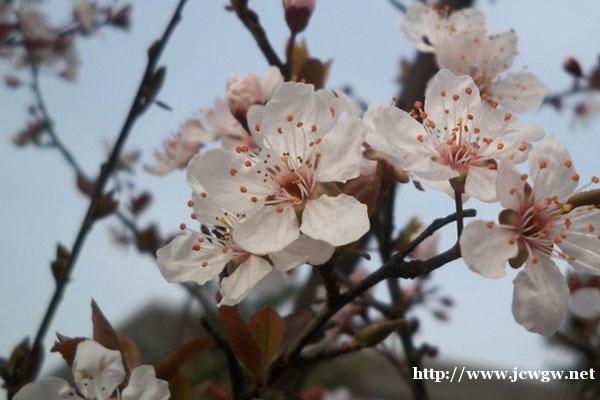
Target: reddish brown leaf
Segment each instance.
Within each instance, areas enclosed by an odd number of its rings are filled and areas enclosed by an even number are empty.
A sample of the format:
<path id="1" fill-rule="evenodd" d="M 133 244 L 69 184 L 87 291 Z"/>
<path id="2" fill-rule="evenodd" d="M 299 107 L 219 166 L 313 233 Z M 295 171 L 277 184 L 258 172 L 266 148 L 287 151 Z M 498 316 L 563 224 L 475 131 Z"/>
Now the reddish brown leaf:
<path id="1" fill-rule="evenodd" d="M 93 182 L 86 178 L 85 176 L 81 175 L 77 175 L 76 181 L 77 185 L 78 188 L 81 193 L 89 197 L 90 197 L 94 194 L 95 188 L 95 182 Z"/>
<path id="2" fill-rule="evenodd" d="M 213 345 L 213 341 L 205 337 L 196 337 L 184 343 L 177 349 L 166 356 L 160 361 L 156 367 L 156 373 L 159 378 L 169 381 L 175 377 L 180 367 L 188 361 L 194 356 L 206 348 Z"/>
<path id="3" fill-rule="evenodd" d="M 36 349 L 32 349 L 28 338 L 26 338 L 14 348 L 8 361 L 4 359 L 0 360 L 0 376 L 4 381 L 3 387 L 6 389 L 8 398 L 12 398 L 19 389 L 26 384 L 34 380 L 37 375 L 40 368 L 43 356 L 43 352 L 41 348 Z"/>
<path id="4" fill-rule="evenodd" d="M 285 326 L 286 327 L 282 347 L 286 348 L 285 347 L 294 341 L 303 330 L 306 325 L 314 318 L 314 313 L 305 310 L 301 310 L 285 316 L 284 318 Z"/>
<path id="5" fill-rule="evenodd" d="M 60 353 L 63 358 L 69 367 L 71 367 L 75 357 L 76 351 L 78 344 L 87 339 L 86 338 L 80 337 L 71 338 L 57 333 L 57 340 L 54 344 L 50 351 Z"/>
<path id="6" fill-rule="evenodd" d="M 51 270 L 57 286 L 62 280 L 66 271 L 67 265 L 70 257 L 70 253 L 66 247 L 59 243 L 57 246 L 55 260 L 51 264 Z"/>
<path id="7" fill-rule="evenodd" d="M 224 328 L 224 332 L 233 351 L 243 364 L 254 374 L 259 374 L 262 372 L 263 362 L 262 352 L 260 346 L 254 338 L 248 326 L 241 316 L 239 312 L 235 307 L 225 306 L 219 307 L 219 315 Z"/>
<path id="8" fill-rule="evenodd" d="M 92 300 L 92 313 L 93 335 L 93 339 L 108 349 L 122 351 L 118 337 L 115 331 L 94 300 Z"/>
<path id="9" fill-rule="evenodd" d="M 156 225 L 152 224 L 147 228 L 139 232 L 136 237 L 136 241 L 137 247 L 140 252 L 146 252 L 154 255 L 156 251 L 160 246 L 162 242 Z"/>
<path id="10" fill-rule="evenodd" d="M 141 365 L 143 361 L 143 357 L 139 348 L 133 340 L 126 336 L 120 333 L 116 332 L 119 343 L 122 350 L 123 359 L 127 366 L 130 371 L 137 367 Z"/>
<path id="11" fill-rule="evenodd" d="M 248 323 L 249 329 L 262 351 L 264 368 L 269 364 L 269 363 L 278 353 L 281 347 L 285 332 L 285 323 L 275 310 L 266 306 L 258 310 L 250 319 Z"/>

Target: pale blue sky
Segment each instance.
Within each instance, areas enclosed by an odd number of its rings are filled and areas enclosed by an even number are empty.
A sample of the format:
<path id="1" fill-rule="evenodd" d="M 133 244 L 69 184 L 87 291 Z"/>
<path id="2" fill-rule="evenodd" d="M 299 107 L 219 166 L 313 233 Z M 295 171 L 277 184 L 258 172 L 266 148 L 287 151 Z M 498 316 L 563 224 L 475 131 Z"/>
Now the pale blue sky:
<path id="1" fill-rule="evenodd" d="M 56 152 L 14 148 L 8 137 L 23 124 L 30 95 L 28 90 L 10 91 L 0 88 L 0 118 L 2 122 L 0 190 L 0 239 L 3 261 L 0 271 L 0 354 L 6 355 L 21 338 L 34 332 L 54 286 L 48 267 L 58 241 L 70 246 L 88 202 L 75 190 L 72 173 Z M 132 31 L 127 34 L 106 29 L 95 38 L 78 42 L 83 61 L 78 83 L 67 84 L 46 73 L 42 75 L 42 86 L 58 130 L 90 175 L 95 172 L 103 156 L 103 140 L 116 137 L 144 66 L 146 46 L 161 32 L 176 1 L 156 0 L 136 0 L 134 6 Z M 210 105 L 215 96 L 222 95 L 227 74 L 263 73 L 267 65 L 251 38 L 234 15 L 224 10 L 225 0 L 200 1 L 191 0 L 162 60 L 169 73 L 160 97 L 175 109 L 170 113 L 154 107 L 137 122 L 128 144 L 143 151 L 145 160 L 149 162 L 151 151 L 191 112 Z M 549 349 L 540 337 L 527 332 L 513 321 L 510 306 L 512 287 L 511 278 L 498 281 L 486 280 L 468 271 L 460 261 L 435 272 L 434 281 L 457 302 L 450 322 L 439 323 L 423 315 L 423 333 L 417 337 L 440 347 L 442 358 L 467 359 L 481 363 L 524 368 L 541 368 L 565 361 L 564 355 Z M 394 81 L 400 56 L 413 57 L 414 49 L 397 28 L 398 12 L 384 0 L 319 0 L 306 37 L 311 53 L 324 59 L 334 58 L 328 86 L 337 87 L 351 82 L 358 94 L 369 100 L 387 102 L 398 92 Z M 108 234 L 109 221 L 99 222 L 87 241 L 51 330 L 71 335 L 89 334 L 89 304 L 92 296 L 116 324 L 151 300 L 179 304 L 184 297 L 180 289 L 164 282 L 151 258 L 114 248 Z M 480 0 L 479 7 L 485 12 L 491 33 L 514 28 L 519 36 L 519 53 L 514 68 L 526 66 L 556 91 L 570 84 L 560 65 L 566 55 L 576 54 L 585 67 L 593 63 L 598 54 L 600 3 L 593 0 L 569 1 L 568 8 L 564 0 L 531 1 L 504 0 L 495 4 Z M 582 176 L 588 177 L 600 171 L 595 153 L 600 145 L 600 121 L 586 129 L 572 129 L 570 117 L 547 108 L 521 118 L 542 125 L 548 133 L 555 134 L 570 148 Z M 185 202 L 189 194 L 182 171 L 159 179 L 140 171 L 137 178 L 138 186 L 152 190 L 157 196 L 145 219 L 158 221 L 165 231 L 188 219 Z M 401 187 L 398 212 L 401 222 L 418 213 L 426 220 L 452 212 L 452 202 L 444 195 L 434 192 L 418 193 L 409 185 Z M 279 0 L 250 2 L 258 11 L 276 49 L 282 51 L 287 34 Z M 69 1 L 49 0 L 43 4 L 57 19 L 66 16 Z M 499 209 L 472 202 L 484 217 L 492 218 Z M 444 231 L 443 246 L 452 245 L 454 229 Z M 57 355 L 48 355 L 48 366 L 59 362 Z"/>

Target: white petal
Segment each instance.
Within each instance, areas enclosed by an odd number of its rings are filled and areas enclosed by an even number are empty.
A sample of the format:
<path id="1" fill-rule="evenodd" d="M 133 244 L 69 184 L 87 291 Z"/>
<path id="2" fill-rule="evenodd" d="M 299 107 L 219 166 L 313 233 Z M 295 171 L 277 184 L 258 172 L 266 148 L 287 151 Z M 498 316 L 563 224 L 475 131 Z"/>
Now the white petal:
<path id="1" fill-rule="evenodd" d="M 273 96 L 260 112 L 261 119 L 257 121 L 258 111 L 251 109 L 252 121 L 256 123 L 250 127 L 254 138 L 265 148 L 273 151 L 279 155 L 288 152 L 291 158 L 295 159 L 299 156 L 305 159 L 309 143 L 329 131 L 333 126 L 336 120 L 330 111 L 328 106 L 320 96 L 316 94 L 312 85 L 290 82 L 286 82 L 275 92 Z M 313 125 L 317 129 L 313 132 Z"/>
<path id="2" fill-rule="evenodd" d="M 93 340 L 87 340 L 78 344 L 72 367 L 73 376 L 79 390 L 86 398 L 91 399 L 97 398 L 100 399 L 108 398 L 123 381 L 126 375 L 122 360 L 121 352 L 108 349 Z"/>
<path id="3" fill-rule="evenodd" d="M 470 223 L 465 227 L 460 238 L 460 244 L 462 257 L 469 268 L 473 271 L 487 278 L 497 279 L 506 275 L 505 265 L 508 260 L 514 257 L 518 254 L 518 246 L 516 242 L 513 243 L 514 233 L 496 223 L 479 220 Z"/>
<path id="4" fill-rule="evenodd" d="M 517 112 L 528 112 L 538 109 L 550 88 L 529 72 L 523 71 L 524 72 L 511 73 L 502 78 L 496 83 L 490 87 L 490 93 L 494 99 L 510 110 Z"/>
<path id="5" fill-rule="evenodd" d="M 360 173 L 360 166 L 363 158 L 361 146 L 365 138 L 366 133 L 366 129 L 358 118 L 350 117 L 339 123 L 328 133 L 324 135 L 318 149 L 322 155 L 316 173 L 316 179 L 320 182 L 345 182 L 350 179 L 357 177 Z"/>
<path id="6" fill-rule="evenodd" d="M 567 214 L 563 215 L 557 225 L 562 228 L 569 225 L 569 229 L 566 228 L 561 232 L 565 235 L 559 245 L 560 249 L 570 257 L 575 257 L 566 259 L 572 267 L 578 271 L 594 275 L 600 275 L 600 210 L 583 206 L 571 211 Z"/>
<path id="7" fill-rule="evenodd" d="M 600 290 L 597 288 L 580 288 L 572 294 L 570 302 L 570 309 L 573 314 L 580 318 L 588 319 L 597 318 L 600 314 Z"/>
<path id="8" fill-rule="evenodd" d="M 285 206 L 282 213 L 277 212 L 277 207 L 273 206 L 265 206 L 251 217 L 245 220 L 235 227 L 233 234 L 234 241 L 245 250 L 252 253 L 262 255 L 278 251 L 284 248 L 298 238 L 300 234 L 298 227 L 298 221 L 293 207 L 289 206 Z"/>
<path id="9" fill-rule="evenodd" d="M 49 377 L 36 382 L 32 382 L 25 385 L 17 392 L 13 398 L 13 400 L 64 400 L 68 399 L 75 400 L 84 400 L 75 394 L 75 390 L 64 379 L 53 377 Z"/>
<path id="10" fill-rule="evenodd" d="M 245 262 L 241 263 L 231 275 L 223 279 L 221 283 L 221 293 L 223 297 L 219 305 L 233 305 L 237 304 L 244 299 L 252 288 L 272 270 L 272 266 L 265 260 L 259 257 L 254 256 L 250 256 Z"/>
<path id="11" fill-rule="evenodd" d="M 301 235 L 297 240 L 293 242 L 281 251 L 270 254 L 269 256 L 276 269 L 282 272 L 286 272 L 305 263 L 309 263 L 313 265 L 320 265 L 328 261 L 334 253 L 335 248 L 325 242 L 313 239 L 306 235 Z"/>
<path id="12" fill-rule="evenodd" d="M 527 261 L 524 270 L 519 273 L 513 282 L 514 286 L 512 309 L 516 321 L 528 330 L 546 336 L 554 334 L 559 328 L 566 314 L 569 298 L 569 288 L 558 267 L 548 257 L 542 256 L 537 264 Z"/>
<path id="13" fill-rule="evenodd" d="M 470 167 L 467 175 L 465 185 L 465 191 L 467 194 L 485 202 L 494 202 L 498 199 L 496 186 L 497 172 L 498 171 L 487 168 L 479 167 Z"/>
<path id="14" fill-rule="evenodd" d="M 171 242 L 157 251 L 157 259 L 160 271 L 164 278 L 169 282 L 195 282 L 201 285 L 217 277 L 227 264 L 233 257 L 233 251 L 223 252 L 223 246 L 217 242 L 211 243 L 203 234 L 192 232 L 188 232 L 174 238 Z M 200 244 L 200 251 L 193 250 L 193 246 Z M 203 238 L 202 243 L 198 243 L 198 238 Z M 208 264 L 203 266 L 204 261 Z"/>
<path id="15" fill-rule="evenodd" d="M 514 210 L 518 210 L 521 204 L 524 200 L 524 189 L 525 181 L 521 178 L 522 174 L 515 168 L 513 163 L 509 161 L 501 161 L 498 167 L 497 190 L 498 196 L 503 207 Z"/>
<path id="16" fill-rule="evenodd" d="M 405 15 L 400 24 L 400 28 L 413 43 L 418 50 L 425 52 L 434 52 L 438 40 L 439 32 L 447 22 L 433 9 L 417 1 L 413 1 L 409 7 Z"/>
<path id="17" fill-rule="evenodd" d="M 269 194 L 269 188 L 265 186 L 261 180 L 257 178 L 253 166 L 247 167 L 244 160 L 234 153 L 221 149 L 212 149 L 193 157 L 188 165 L 187 178 L 189 184 L 197 193 L 206 193 L 206 201 L 220 204 L 223 208 L 236 213 L 249 214 L 259 206 L 260 202 L 250 201 L 253 196 L 260 200 Z M 213 224 L 215 221 L 201 221 Z M 203 207 L 200 203 L 196 207 Z M 245 191 L 241 191 L 242 186 Z"/>
<path id="18" fill-rule="evenodd" d="M 341 194 L 335 197 L 324 195 L 308 202 L 306 207 L 302 215 L 302 224 L 300 228 L 302 232 L 314 239 L 324 241 L 334 246 L 341 246 L 356 241 L 366 233 L 369 229 L 370 225 L 367 212 L 367 206 L 354 198 L 345 194 Z"/>
<path id="19" fill-rule="evenodd" d="M 261 87 L 263 94 L 263 102 L 268 101 L 273 95 L 276 90 L 282 85 L 284 80 L 279 68 L 271 66 L 267 70 L 267 71 L 261 80 Z"/>
<path id="20" fill-rule="evenodd" d="M 459 120 L 467 121 L 469 115 L 478 116 L 481 111 L 482 105 L 478 88 L 471 77 L 467 75 L 458 76 L 446 69 L 441 69 L 429 82 L 426 90 L 425 103 L 425 111 L 430 119 L 434 121 L 438 129 L 442 129 L 447 126 L 451 130 Z"/>
<path id="21" fill-rule="evenodd" d="M 465 8 L 460 10 L 453 12 L 448 19 L 452 32 L 477 31 L 486 31 L 485 20 L 485 15 L 480 11 L 473 8 Z"/>
<path id="22" fill-rule="evenodd" d="M 553 136 L 546 139 L 535 147 L 531 152 L 529 158 L 529 168 L 533 183 L 533 193 L 537 201 L 541 201 L 549 197 L 557 196 L 559 201 L 563 201 L 571 195 L 577 186 L 578 181 L 573 179 L 576 172 L 570 155 L 567 149 Z"/>
<path id="23" fill-rule="evenodd" d="M 491 80 L 510 67 L 517 53 L 517 35 L 514 31 L 509 31 L 498 34 L 489 36 L 487 43 L 483 46 L 481 57 L 479 61 L 477 75 L 486 77 Z"/>
<path id="24" fill-rule="evenodd" d="M 415 175 L 423 180 L 423 182 L 428 181 L 432 182 L 439 181 L 447 181 L 452 178 L 459 176 L 461 174 L 449 166 L 435 161 L 428 157 L 422 157 L 415 162 L 410 164 L 407 168 L 407 171 Z"/>
<path id="25" fill-rule="evenodd" d="M 470 75 L 475 79 L 484 78 L 486 82 L 490 78 L 485 78 L 479 71 L 478 67 L 482 59 L 485 47 L 488 43 L 488 37 L 486 31 L 467 31 L 445 36 L 440 42 L 436 50 L 436 59 L 440 68 L 449 70 L 458 75 Z"/>
<path id="26" fill-rule="evenodd" d="M 168 382 L 156 378 L 154 367 L 147 365 L 143 365 L 134 369 L 131 373 L 127 387 L 122 391 L 122 400 L 168 400 L 170 397 L 169 387 Z"/>

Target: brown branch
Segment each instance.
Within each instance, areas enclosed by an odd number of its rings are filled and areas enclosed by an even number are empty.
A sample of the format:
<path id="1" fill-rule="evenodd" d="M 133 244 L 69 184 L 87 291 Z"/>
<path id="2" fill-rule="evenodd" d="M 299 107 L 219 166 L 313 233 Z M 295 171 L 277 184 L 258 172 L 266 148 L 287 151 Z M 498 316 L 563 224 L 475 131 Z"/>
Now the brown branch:
<path id="1" fill-rule="evenodd" d="M 271 377 L 271 381 L 275 380 L 292 365 L 300 354 L 303 348 L 315 338 L 326 324 L 341 308 L 355 299 L 380 282 L 389 278 L 396 278 L 411 279 L 425 275 L 450 262 L 460 258 L 460 249 L 458 243 L 448 250 L 427 260 L 420 260 L 404 261 L 403 253 L 399 253 L 393 256 L 377 270 L 370 274 L 355 286 L 344 293 L 334 303 L 327 303 L 319 313 L 296 339 L 290 349 L 277 360 Z M 425 231 L 434 232 L 446 224 L 456 220 L 456 213 L 434 221 Z M 420 235 L 417 239 L 422 240 Z"/>
<path id="2" fill-rule="evenodd" d="M 92 197 L 71 250 L 62 278 L 58 281 L 34 340 L 32 351 L 40 350 L 51 322 L 57 310 L 72 272 L 85 241 L 94 224 L 94 215 L 99 202 L 104 195 L 105 186 L 117 166 L 122 149 L 137 118 L 144 112 L 149 100 L 149 85 L 152 85 L 157 69 L 158 60 L 171 35 L 181 18 L 181 12 L 187 0 L 180 0 L 161 38 L 151 46 L 148 52 L 148 62 L 144 73 L 126 119 L 108 159 L 101 167 L 99 177 L 96 183 L 94 195 Z"/>
<path id="3" fill-rule="evenodd" d="M 289 78 L 287 68 L 273 48 L 264 29 L 261 24 L 257 13 L 248 7 L 248 0 L 231 0 L 230 5 L 230 9 L 234 11 L 240 20 L 252 35 L 258 46 L 270 65 L 275 66 L 279 69 L 283 76 Z"/>
<path id="4" fill-rule="evenodd" d="M 217 345 L 225 354 L 227 361 L 231 384 L 234 400 L 249 400 L 250 398 L 245 389 L 245 379 L 243 371 L 228 342 L 215 328 L 211 326 L 208 320 L 203 316 L 200 321 L 201 324 L 211 336 Z"/>

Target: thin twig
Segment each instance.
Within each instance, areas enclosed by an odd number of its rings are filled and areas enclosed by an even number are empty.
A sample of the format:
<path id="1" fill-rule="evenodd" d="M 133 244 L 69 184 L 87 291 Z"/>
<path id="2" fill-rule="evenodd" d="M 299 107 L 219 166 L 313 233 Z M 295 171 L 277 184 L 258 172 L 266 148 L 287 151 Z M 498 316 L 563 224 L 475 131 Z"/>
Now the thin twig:
<path id="1" fill-rule="evenodd" d="M 136 120 L 143 112 L 148 93 L 148 86 L 155 74 L 159 58 L 169 39 L 175 27 L 181 18 L 181 12 L 187 0 L 180 0 L 162 36 L 151 48 L 148 53 L 148 62 L 132 104 L 116 142 L 106 162 L 102 165 L 98 179 L 96 183 L 95 190 L 71 250 L 62 278 L 58 281 L 34 340 L 32 350 L 35 351 L 40 349 L 51 322 L 57 310 L 81 250 L 94 222 L 94 214 L 99 201 L 103 197 L 105 187 L 117 164 L 123 147 Z"/>
<path id="2" fill-rule="evenodd" d="M 207 331 L 210 334 L 217 345 L 225 354 L 227 361 L 233 394 L 235 400 L 246 400 L 248 397 L 244 385 L 245 380 L 242 369 L 226 339 L 210 325 L 209 321 L 203 316 L 200 321 L 201 324 Z"/>
<path id="3" fill-rule="evenodd" d="M 349 303 L 380 282 L 391 277 L 396 278 L 411 279 L 428 274 L 440 267 L 461 257 L 458 243 L 446 251 L 426 260 L 418 260 L 404 261 L 402 253 L 395 254 L 385 263 L 352 288 L 342 294 L 335 303 L 327 304 L 296 339 L 292 347 L 277 360 L 271 377 L 272 381 L 276 380 L 295 360 L 305 346 L 317 335 L 330 319 L 344 306 Z M 432 232 L 456 220 L 456 213 L 436 220 L 425 231 Z"/>
<path id="4" fill-rule="evenodd" d="M 397 0 L 388 0 L 389 3 L 395 8 L 402 13 L 406 13 L 407 11 L 407 7 L 403 4 Z"/>
<path id="5" fill-rule="evenodd" d="M 457 225 L 456 223 L 457 231 L 457 238 L 460 238 L 463 228 L 464 224 L 463 219 L 464 218 L 463 205 L 462 193 L 459 191 L 455 190 L 454 196 L 457 219 Z"/>
<path id="6" fill-rule="evenodd" d="M 283 76 L 288 76 L 287 68 L 273 48 L 269 40 L 256 12 L 248 7 L 248 0 L 231 0 L 230 7 L 236 14 L 240 20 L 252 35 L 261 51 L 270 65 L 278 67 Z"/>

